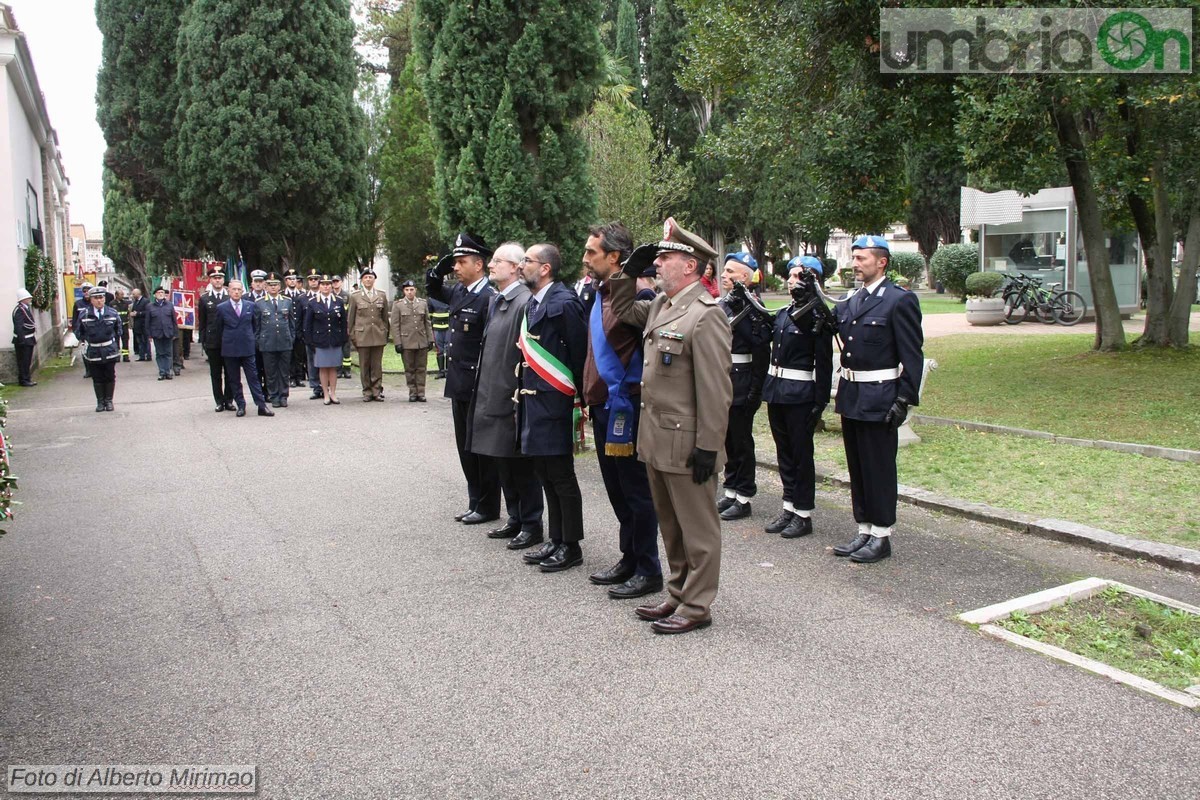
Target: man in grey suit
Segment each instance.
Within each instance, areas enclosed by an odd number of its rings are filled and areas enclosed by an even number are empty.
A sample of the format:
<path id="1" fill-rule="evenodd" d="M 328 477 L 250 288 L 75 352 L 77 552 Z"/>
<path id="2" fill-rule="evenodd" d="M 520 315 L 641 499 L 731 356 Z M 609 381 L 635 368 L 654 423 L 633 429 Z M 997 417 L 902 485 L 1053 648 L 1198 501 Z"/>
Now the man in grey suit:
<path id="1" fill-rule="evenodd" d="M 488 265 L 489 275 L 499 291 L 493 298 L 483 335 L 481 355 L 469 413 L 470 425 L 467 436 L 467 447 L 471 453 L 492 458 L 496 466 L 508 513 L 507 523 L 487 533 L 490 539 L 512 538 L 507 549 L 518 550 L 544 542 L 542 519 L 544 504 L 541 486 L 533 471 L 532 460 L 520 454 L 516 421 L 517 406 L 513 399 L 517 387 L 516 366 L 522 359 L 516 346 L 526 305 L 532 294 L 521 278 L 521 266 L 525 253 L 520 244 L 509 242 L 498 247 Z"/>
<path id="2" fill-rule="evenodd" d="M 255 314 L 259 320 L 256 329 L 256 346 L 262 357 L 265 372 L 264 379 L 268 397 L 273 408 L 286 407 L 289 393 L 289 382 L 292 349 L 296 334 L 294 309 L 290 298 L 280 293 L 281 283 L 279 276 L 272 272 L 266 277 L 266 294 L 255 302 Z"/>

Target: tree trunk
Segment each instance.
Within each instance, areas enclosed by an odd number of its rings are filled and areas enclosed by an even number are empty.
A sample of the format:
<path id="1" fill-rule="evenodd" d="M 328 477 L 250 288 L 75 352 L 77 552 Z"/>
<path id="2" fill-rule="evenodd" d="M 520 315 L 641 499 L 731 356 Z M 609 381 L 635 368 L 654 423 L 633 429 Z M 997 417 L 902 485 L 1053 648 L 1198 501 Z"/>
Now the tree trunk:
<path id="1" fill-rule="evenodd" d="M 1151 346 L 1164 347 L 1170 344 L 1168 317 L 1172 304 L 1174 276 L 1172 266 L 1173 227 L 1162 159 L 1160 155 L 1155 157 L 1151 172 L 1154 202 L 1153 217 L 1153 229 L 1158 233 L 1149 239 L 1142 237 L 1147 276 L 1146 317 L 1143 334 L 1135 343 L 1141 346 Z M 1139 223 L 1139 235 L 1142 227 Z"/>
<path id="2" fill-rule="evenodd" d="M 1173 347 L 1183 348 L 1188 346 L 1190 314 L 1192 302 L 1196 296 L 1197 278 L 1196 273 L 1200 265 L 1200 203 L 1194 200 L 1186 237 L 1184 255 L 1180 275 L 1168 315 L 1168 341 Z"/>
<path id="3" fill-rule="evenodd" d="M 1067 171 L 1074 193 L 1082 238 L 1086 255 L 1096 315 L 1096 334 L 1093 347 L 1098 350 L 1106 351 L 1122 349 L 1126 343 L 1120 312 L 1110 271 L 1104 228 L 1098 197 L 1076 117 L 1063 98 L 1056 95 L 1052 97 L 1050 110 Z"/>

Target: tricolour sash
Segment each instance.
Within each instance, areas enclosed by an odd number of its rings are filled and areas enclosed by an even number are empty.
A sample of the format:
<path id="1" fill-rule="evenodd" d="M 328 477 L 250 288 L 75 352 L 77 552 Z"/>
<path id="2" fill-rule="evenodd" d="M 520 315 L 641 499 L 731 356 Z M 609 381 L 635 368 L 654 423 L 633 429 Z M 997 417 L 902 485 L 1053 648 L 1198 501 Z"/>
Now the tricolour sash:
<path id="1" fill-rule="evenodd" d="M 619 357 L 606 338 L 603 325 L 603 298 L 598 292 L 590 316 L 590 332 L 593 354 L 598 373 L 608 388 L 608 398 L 604 407 L 610 412 L 606 434 L 605 454 L 609 456 L 633 456 L 635 452 L 636 427 L 634 413 L 634 406 L 630 398 L 630 387 L 640 384 L 643 366 L 640 349 L 632 354 L 628 366 L 623 365 Z"/>

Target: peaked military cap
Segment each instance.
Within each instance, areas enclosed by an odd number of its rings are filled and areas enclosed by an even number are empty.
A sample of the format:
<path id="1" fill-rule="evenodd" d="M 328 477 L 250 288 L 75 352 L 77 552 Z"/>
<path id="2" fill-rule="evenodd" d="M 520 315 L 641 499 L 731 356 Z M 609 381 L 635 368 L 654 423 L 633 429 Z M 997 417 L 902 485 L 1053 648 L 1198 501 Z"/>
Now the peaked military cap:
<path id="1" fill-rule="evenodd" d="M 284 279 L 289 279 L 298 278 L 299 276 L 295 268 L 289 268 L 284 274 Z"/>
<path id="2" fill-rule="evenodd" d="M 214 277 L 220 277 L 224 278 L 225 276 L 224 270 L 218 266 L 212 268 L 207 275 L 210 279 Z"/>
<path id="3" fill-rule="evenodd" d="M 101 297 L 106 297 L 106 290 L 102 287 L 97 286 L 97 287 L 91 289 L 88 293 L 88 298 Z"/>
<path id="4" fill-rule="evenodd" d="M 372 266 L 368 266 L 360 271 L 360 278 L 364 277 L 369 275 L 373 277 L 377 277 L 376 273 Z"/>
<path id="5" fill-rule="evenodd" d="M 253 270 L 250 276 L 252 280 L 262 280 L 267 277 L 267 273 L 262 270 Z"/>
<path id="6" fill-rule="evenodd" d="M 280 278 L 276 273 L 272 272 L 267 274 L 266 275 L 266 282 L 271 283 L 280 283 Z"/>
<path id="7" fill-rule="evenodd" d="M 439 259 L 437 266 L 439 272 L 443 271 L 446 264 L 452 264 L 455 258 L 463 256 L 478 256 L 486 261 L 492 257 L 494 251 L 486 246 L 483 240 L 469 233 L 463 232 L 456 237 L 455 243 L 451 252 Z"/>
<path id="8" fill-rule="evenodd" d="M 411 287 L 415 288 L 416 285 L 414 281 L 409 279 L 402 282 L 401 288 Z"/>
<path id="9" fill-rule="evenodd" d="M 328 275 L 320 275 L 318 282 L 321 283 L 332 283 L 333 279 Z"/>
<path id="10" fill-rule="evenodd" d="M 316 268 L 311 268 L 307 276 L 307 279 L 318 279 L 319 280 L 322 276 Z"/>
<path id="11" fill-rule="evenodd" d="M 703 263 L 714 260 L 717 255 L 716 250 L 699 236 L 679 226 L 672 216 L 664 222 L 663 233 L 663 238 L 657 245 L 659 254 L 666 252 L 683 252 L 689 255 L 694 255 Z"/>
<path id="12" fill-rule="evenodd" d="M 880 235 L 864 235 L 857 238 L 851 246 L 851 250 L 862 249 L 877 248 L 886 250 L 890 255 L 890 246 L 886 239 Z"/>

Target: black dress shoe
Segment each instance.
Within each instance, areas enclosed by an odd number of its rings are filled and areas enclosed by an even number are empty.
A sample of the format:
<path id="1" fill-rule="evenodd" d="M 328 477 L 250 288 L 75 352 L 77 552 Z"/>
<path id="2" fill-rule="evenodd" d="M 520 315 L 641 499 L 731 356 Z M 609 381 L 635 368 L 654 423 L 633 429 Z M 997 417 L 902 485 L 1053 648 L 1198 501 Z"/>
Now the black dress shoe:
<path id="1" fill-rule="evenodd" d="M 768 533 L 777 534 L 783 531 L 791 522 L 796 515 L 792 512 L 785 509 L 774 519 L 764 527 L 764 531 Z"/>
<path id="2" fill-rule="evenodd" d="M 225 405 L 222 403 L 215 406 L 215 412 L 220 413 L 226 410 Z"/>
<path id="3" fill-rule="evenodd" d="M 751 516 L 751 504 L 748 502 L 743 503 L 735 500 L 734 504 L 729 507 L 720 513 L 720 519 L 728 521 L 742 519 Z"/>
<path id="4" fill-rule="evenodd" d="M 21 382 L 19 385 L 23 387 L 29 387 L 36 386 L 38 382 L 32 381 L 28 381 L 24 382 Z"/>
<path id="5" fill-rule="evenodd" d="M 244 417 L 246 413 L 245 406 L 242 407 L 238 407 L 236 413 L 236 417 Z"/>
<path id="6" fill-rule="evenodd" d="M 724 496 L 721 500 L 717 502 L 716 506 L 718 513 L 723 512 L 735 503 L 737 502 L 735 497 Z"/>
<path id="7" fill-rule="evenodd" d="M 624 583 L 634 576 L 635 570 L 621 562 L 619 562 L 611 568 L 594 573 L 589 576 L 589 581 L 594 584 L 599 585 L 615 585 Z"/>
<path id="8" fill-rule="evenodd" d="M 782 538 L 790 539 L 799 538 L 811 534 L 813 530 L 811 518 L 801 516 L 797 514 L 791 522 L 781 533 Z"/>
<path id="9" fill-rule="evenodd" d="M 265 417 L 271 417 L 275 416 L 274 412 L 265 405 L 258 408 L 258 416 Z"/>
<path id="10" fill-rule="evenodd" d="M 166 381 L 167 380 L 172 380 L 173 376 L 169 373 L 164 376 Z M 179 373 L 175 371 L 175 375 L 179 375 Z"/>
<path id="11" fill-rule="evenodd" d="M 460 521 L 462 524 L 469 525 L 480 524 L 494 521 L 499 518 L 499 515 L 486 516 L 477 511 L 475 511 L 463 517 Z"/>
<path id="12" fill-rule="evenodd" d="M 280 402 L 280 406 L 286 408 L 287 406 L 287 398 L 285 397 L 286 398 L 281 398 Z"/>
<path id="13" fill-rule="evenodd" d="M 662 576 L 639 576 L 635 575 L 623 583 L 609 588 L 607 593 L 610 598 L 617 599 L 631 599 L 662 591 L 663 587 Z"/>
<path id="14" fill-rule="evenodd" d="M 420 396 L 417 398 L 417 402 L 422 403 L 428 402 L 424 396 Z"/>
<path id="15" fill-rule="evenodd" d="M 323 399 L 324 395 L 322 390 L 313 390 L 312 394 L 311 394 L 309 399 L 312 400 Z"/>
<path id="16" fill-rule="evenodd" d="M 272 409 L 273 408 L 280 408 L 282 405 L 281 401 L 277 400 L 275 400 L 271 402 Z"/>
<path id="17" fill-rule="evenodd" d="M 875 563 L 891 556 L 890 537 L 881 537 L 871 536 L 869 541 L 850 555 L 850 560 L 857 563 Z"/>
<path id="18" fill-rule="evenodd" d="M 162 374 L 160 374 L 157 379 L 159 381 L 165 380 L 166 378 L 166 376 Z"/>
<path id="19" fill-rule="evenodd" d="M 711 619 L 701 620 L 693 620 L 674 614 L 663 619 L 652 622 L 651 627 L 656 634 L 679 634 L 705 628 L 711 625 Z"/>
<path id="20" fill-rule="evenodd" d="M 520 524 L 510 522 L 498 528 L 493 529 L 486 534 L 488 538 L 495 539 L 510 539 L 516 536 L 520 531 Z"/>
<path id="21" fill-rule="evenodd" d="M 577 544 L 562 544 L 553 554 L 541 561 L 539 567 L 540 571 L 549 573 L 562 571 L 581 564 L 583 559 L 581 547 Z"/>
<path id="22" fill-rule="evenodd" d="M 836 546 L 832 548 L 833 552 L 836 556 L 842 557 L 849 556 L 862 547 L 872 538 L 869 534 L 864 533 L 860 533 L 847 544 Z"/>
<path id="23" fill-rule="evenodd" d="M 506 546 L 508 550 L 516 550 L 525 549 L 543 543 L 544 539 L 542 532 L 539 530 L 523 530 L 511 541 Z"/>
<path id="24" fill-rule="evenodd" d="M 175 369 L 174 370 L 174 375 L 178 377 L 181 373 L 181 368 L 177 368 Z"/>
<path id="25" fill-rule="evenodd" d="M 456 522 L 460 522 L 467 516 L 475 512 L 471 509 L 466 510 L 466 511 L 456 514 L 454 518 Z"/>
<path id="26" fill-rule="evenodd" d="M 226 411 L 233 411 L 237 409 L 236 404 L 232 401 L 227 401 L 223 404 Z"/>
<path id="27" fill-rule="evenodd" d="M 556 552 L 560 548 L 561 544 L 551 541 L 543 543 L 540 547 L 522 556 L 525 563 L 532 564 L 538 564 Z"/>

